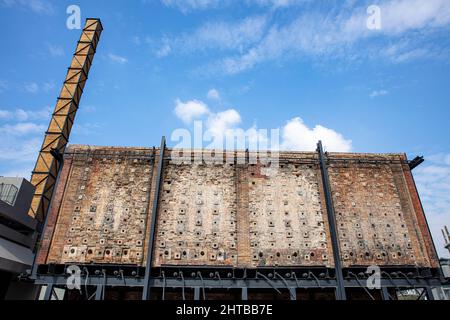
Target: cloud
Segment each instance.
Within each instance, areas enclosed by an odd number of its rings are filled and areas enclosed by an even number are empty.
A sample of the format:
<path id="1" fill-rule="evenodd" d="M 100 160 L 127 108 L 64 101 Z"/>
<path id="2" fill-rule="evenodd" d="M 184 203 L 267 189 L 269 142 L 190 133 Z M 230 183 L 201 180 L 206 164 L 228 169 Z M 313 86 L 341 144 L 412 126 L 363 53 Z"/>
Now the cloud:
<path id="1" fill-rule="evenodd" d="M 8 89 L 8 86 L 6 81 L 2 80 L 0 80 L 0 93 L 2 93 Z"/>
<path id="2" fill-rule="evenodd" d="M 13 138 L 6 140 L 2 139 L 0 143 L 0 161 L 14 161 L 14 163 L 19 162 L 19 163 L 35 161 L 37 157 L 39 149 L 42 143 L 42 139 L 37 138 L 25 139 L 26 140 Z M 31 168 L 32 163 L 30 163 Z"/>
<path id="3" fill-rule="evenodd" d="M 64 51 L 62 47 L 57 45 L 47 44 L 47 47 L 49 52 L 51 56 L 56 57 L 64 56 Z"/>
<path id="4" fill-rule="evenodd" d="M 182 54 L 212 50 L 221 50 L 212 54 L 213 60 L 206 63 L 208 70 L 234 74 L 243 72 L 265 62 L 287 59 L 297 59 L 306 57 L 318 62 L 339 60 L 351 64 L 362 59 L 376 59 L 393 63 L 403 63 L 419 59 L 447 59 L 450 52 L 438 39 L 450 24 L 450 0 L 385 0 L 378 3 L 381 10 L 381 30 L 371 30 L 367 29 L 367 5 L 358 4 L 354 1 L 349 1 L 343 6 L 327 5 L 320 10 L 305 6 L 306 10 L 298 10 L 282 20 L 273 18 L 273 14 L 267 13 L 263 15 L 249 17 L 233 22 L 216 21 L 207 23 L 190 33 L 171 39 L 164 38 L 160 49 L 165 55 L 169 45 L 172 53 Z M 257 4 L 261 6 L 284 8 L 308 2 L 309 1 L 269 0 L 248 0 L 246 4 Z M 199 1 L 196 7 L 208 7 L 212 3 Z M 219 53 L 227 53 L 220 57 Z"/>
<path id="5" fill-rule="evenodd" d="M 49 1 L 45 0 L 0 0 L 0 4 L 5 7 L 13 8 L 15 7 L 33 11 L 34 13 L 41 14 L 47 14 L 45 15 L 53 14 L 55 10 L 53 6 Z"/>
<path id="6" fill-rule="evenodd" d="M 175 8 L 183 12 L 184 13 L 195 10 L 202 10 L 209 9 L 214 7 L 218 7 L 221 3 L 221 2 L 225 2 L 228 0 L 161 0 L 161 1 L 165 6 Z"/>
<path id="7" fill-rule="evenodd" d="M 78 135 L 89 136 L 99 134 L 102 126 L 100 123 L 75 123 L 74 127 L 73 128 L 73 133 L 74 135 Z"/>
<path id="8" fill-rule="evenodd" d="M 237 4 L 241 4 L 240 1 L 228 0 L 161 0 L 162 3 L 168 7 L 176 8 L 177 9 L 184 13 L 188 13 L 192 11 L 201 10 L 214 9 L 218 8 L 225 7 Z M 273 9 L 286 8 L 291 6 L 300 4 L 312 0 L 247 0 L 241 3 L 249 6 L 254 6 L 269 7 Z"/>
<path id="9" fill-rule="evenodd" d="M 386 90 L 375 90 L 371 92 L 369 96 L 371 97 L 369 98 L 374 98 L 387 95 L 388 93 L 388 91 Z"/>
<path id="10" fill-rule="evenodd" d="M 206 104 L 201 101 L 197 100 L 192 100 L 185 102 L 180 101 L 182 100 L 176 99 L 176 106 L 174 110 L 177 117 L 187 124 L 191 123 L 192 121 L 210 113 L 210 112 Z"/>
<path id="11" fill-rule="evenodd" d="M 339 133 L 321 125 L 317 125 L 312 129 L 305 125 L 302 119 L 298 117 L 288 120 L 281 129 L 281 144 L 276 144 L 275 148 L 281 146 L 281 150 L 310 151 L 315 150 L 318 141 L 322 140 L 324 147 L 327 151 L 348 152 L 352 150 L 352 141 L 346 139 Z M 232 129 L 236 129 L 251 133 L 251 139 L 268 139 L 259 134 L 256 124 L 247 129 L 240 127 L 242 120 L 240 113 L 235 109 L 231 108 L 218 112 L 211 111 L 205 103 L 198 100 L 191 100 L 184 103 L 177 99 L 175 109 L 175 115 L 187 124 L 191 124 L 193 120 L 201 120 L 205 125 L 205 129 L 215 137 L 222 142 L 225 137 L 229 134 L 228 130 Z"/>
<path id="12" fill-rule="evenodd" d="M 297 117 L 286 122 L 285 126 L 282 129 L 282 139 L 281 148 L 284 150 L 311 151 L 316 149 L 317 141 L 322 140 L 324 147 L 327 151 L 344 152 L 349 152 L 352 148 L 352 141 L 346 139 L 339 133 L 333 130 L 317 124 L 314 128 L 310 128 L 305 124 L 301 118 Z"/>
<path id="13" fill-rule="evenodd" d="M 261 16 L 255 16 L 246 18 L 232 22 L 221 21 L 207 22 L 191 32 L 183 34 L 180 36 L 172 38 L 165 36 L 161 39 L 156 51 L 157 57 L 163 57 L 174 51 L 181 52 L 205 51 L 209 49 L 226 50 L 236 50 L 240 51 L 247 48 L 261 39 L 266 23 L 266 18 Z M 154 43 L 151 40 L 146 42 Z"/>
<path id="14" fill-rule="evenodd" d="M 220 100 L 220 94 L 217 89 L 213 88 L 209 90 L 207 94 L 207 97 L 212 100 Z"/>
<path id="15" fill-rule="evenodd" d="M 162 43 L 161 47 L 156 50 L 156 56 L 160 58 L 166 57 L 167 56 L 171 53 L 172 49 L 168 41 L 169 40 L 163 40 L 163 45 Z"/>
<path id="16" fill-rule="evenodd" d="M 426 157 L 426 162 L 414 170 L 413 172 L 417 186 L 424 208 L 437 250 L 440 255 L 450 258 L 448 251 L 444 249 L 444 240 L 440 230 L 445 225 L 450 226 L 450 184 L 447 182 L 450 181 L 450 154 L 438 154 Z"/>
<path id="17" fill-rule="evenodd" d="M 25 84 L 24 88 L 25 90 L 26 91 L 30 93 L 34 93 L 33 94 L 38 92 L 39 90 L 39 85 L 36 83 L 34 82 L 29 83 Z"/>
<path id="18" fill-rule="evenodd" d="M 46 126 L 30 122 L 22 122 L 12 125 L 8 124 L 1 126 L 0 127 L 0 134 L 4 135 L 21 136 L 26 135 L 32 133 L 42 133 L 46 130 Z"/>
<path id="19" fill-rule="evenodd" d="M 23 121 L 38 120 L 49 120 L 51 113 L 51 107 L 46 107 L 39 110 L 25 110 L 20 108 L 13 110 L 6 110 L 0 109 L 0 120 L 13 120 L 21 122 Z"/>
<path id="20" fill-rule="evenodd" d="M 227 133 L 227 130 L 234 128 L 241 123 L 241 117 L 238 111 L 234 109 L 229 109 L 224 111 L 216 113 L 212 113 L 209 117 L 207 121 L 207 129 L 216 137 L 225 137 Z"/>
<path id="21" fill-rule="evenodd" d="M 128 60 L 127 58 L 114 54 L 110 53 L 109 53 L 108 56 L 110 60 L 116 63 L 123 64 L 129 61 Z"/>

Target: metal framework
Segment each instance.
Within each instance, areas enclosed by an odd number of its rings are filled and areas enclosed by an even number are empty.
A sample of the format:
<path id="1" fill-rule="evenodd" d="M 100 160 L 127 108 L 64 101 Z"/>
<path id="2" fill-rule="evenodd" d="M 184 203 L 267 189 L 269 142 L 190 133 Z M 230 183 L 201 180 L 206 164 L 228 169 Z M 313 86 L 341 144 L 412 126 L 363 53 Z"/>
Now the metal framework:
<path id="1" fill-rule="evenodd" d="M 36 218 L 42 222 L 45 218 L 50 204 L 58 173 L 62 165 L 61 160 L 67 144 L 82 94 L 103 28 L 99 19 L 87 19 L 70 66 L 61 91 L 56 104 L 48 129 L 45 134 L 44 140 L 39 153 L 35 167 L 32 173 L 31 182 L 36 188 L 29 212 L 29 215 Z"/>
<path id="2" fill-rule="evenodd" d="M 150 284 L 151 276 L 151 272 L 153 257 L 153 252 L 158 210 L 159 202 L 159 196 L 160 194 L 163 171 L 164 156 L 166 145 L 165 137 L 163 136 L 161 140 L 161 146 L 159 152 L 158 168 L 156 184 L 155 189 L 155 193 L 153 201 L 152 218 L 150 228 L 149 240 L 147 249 L 146 267 L 145 280 L 145 284 L 142 297 L 144 301 L 150 299 L 151 288 Z"/>
<path id="3" fill-rule="evenodd" d="M 179 292 L 184 301 L 188 290 L 194 291 L 194 300 L 206 299 L 206 292 L 224 292 L 234 289 L 241 290 L 241 300 L 248 300 L 248 290 L 269 289 L 278 294 L 288 293 L 291 300 L 297 300 L 297 289 L 305 289 L 336 290 L 338 286 L 334 269 L 321 267 L 309 268 L 296 268 L 280 267 L 248 269 L 221 267 L 191 266 L 167 266 L 151 269 L 151 275 L 146 279 L 146 268 L 134 266 L 114 265 L 86 265 L 80 266 L 83 270 L 81 282 L 82 286 L 81 291 L 89 292 L 88 288 L 95 287 L 95 294 L 85 294 L 86 298 L 105 299 L 105 287 L 118 288 L 139 288 L 150 293 L 149 288 L 158 289 L 161 294 L 160 298 L 164 299 L 165 290 L 172 289 Z M 380 289 L 368 290 L 365 285 L 369 276 L 362 267 L 343 268 L 343 285 L 347 290 L 358 289 L 366 294 L 369 300 L 375 300 L 377 295 L 384 300 L 391 300 L 397 298 L 392 294 L 397 290 L 415 290 L 421 299 L 425 294 L 429 300 L 433 299 L 431 289 L 442 284 L 439 278 L 438 270 L 423 268 L 419 269 L 412 266 L 386 267 L 381 269 Z M 65 286 L 67 281 L 66 265 L 48 265 L 41 269 L 35 283 L 46 285 L 45 298 L 50 299 L 53 288 Z M 148 300 L 150 296 L 143 298 Z"/>
<path id="4" fill-rule="evenodd" d="M 93 264 L 79 265 L 82 271 L 81 280 L 83 296 L 87 299 L 104 300 L 106 288 L 125 288 L 142 290 L 142 299 L 147 300 L 159 295 L 161 299 L 165 299 L 167 290 L 178 291 L 183 300 L 187 299 L 187 292 L 193 293 L 193 300 L 207 299 L 207 295 L 216 292 L 224 293 L 230 290 L 238 291 L 242 300 L 248 300 L 251 290 L 272 290 L 275 295 L 288 294 L 291 300 L 297 300 L 299 290 L 327 290 L 333 292 L 338 300 L 348 299 L 352 290 L 358 290 L 367 296 L 367 299 L 380 299 L 387 300 L 396 299 L 395 290 L 415 290 L 420 300 L 425 296 L 430 300 L 434 299 L 431 288 L 443 285 L 439 268 L 418 268 L 414 266 L 381 266 L 380 289 L 370 291 L 365 284 L 369 277 L 365 266 L 342 267 L 341 262 L 327 167 L 327 158 L 319 140 L 317 152 L 317 158 L 312 160 L 319 164 L 321 170 L 334 256 L 334 268 L 319 267 L 263 267 L 254 269 L 227 267 L 164 265 L 160 267 L 152 267 L 154 245 L 159 201 L 164 169 L 164 162 L 168 160 L 165 137 L 162 137 L 158 160 L 157 174 L 153 200 L 152 214 L 147 247 L 147 258 L 145 267 L 130 265 Z M 50 299 L 56 296 L 52 293 L 54 288 L 66 286 L 68 276 L 67 269 L 68 265 L 51 265 L 37 265 L 33 277 L 36 284 L 47 285 L 43 298 Z"/>
<path id="5" fill-rule="evenodd" d="M 322 143 L 320 140 L 317 145 L 317 150 L 319 159 L 322 178 L 324 194 L 325 196 L 328 220 L 330 235 L 332 244 L 332 248 L 336 275 L 337 286 L 336 290 L 336 296 L 337 300 L 346 300 L 346 295 L 343 278 L 340 254 L 340 250 L 338 236 L 338 231 L 336 227 L 336 223 L 331 193 L 331 189 L 329 179 L 327 167 L 325 161 L 325 156 L 323 150 Z"/>

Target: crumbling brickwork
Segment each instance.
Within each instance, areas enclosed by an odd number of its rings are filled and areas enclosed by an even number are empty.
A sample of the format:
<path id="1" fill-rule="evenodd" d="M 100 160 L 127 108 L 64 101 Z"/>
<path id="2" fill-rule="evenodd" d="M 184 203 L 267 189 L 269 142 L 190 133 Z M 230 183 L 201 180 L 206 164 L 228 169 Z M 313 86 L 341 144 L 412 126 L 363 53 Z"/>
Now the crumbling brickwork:
<path id="1" fill-rule="evenodd" d="M 271 175 L 264 174 L 263 167 L 255 165 L 250 166 L 249 197 L 250 234 L 252 253 L 252 266 L 267 266 L 330 265 L 326 233 L 325 215 L 320 194 L 320 172 L 317 165 L 281 163 L 276 173 Z"/>
<path id="2" fill-rule="evenodd" d="M 168 164 L 165 168 L 157 227 L 156 254 L 156 265 L 167 264 L 200 265 L 236 265 L 237 261 L 236 234 L 236 205 L 235 172 L 233 165 L 223 164 L 218 165 L 212 164 L 192 164 L 184 165 Z"/>
<path id="3" fill-rule="evenodd" d="M 201 265 L 247 267 L 272 266 L 323 266 L 330 267 L 334 265 L 326 206 L 317 153 L 281 152 L 277 170 L 269 170 L 268 165 L 261 163 L 236 162 L 237 157 L 245 157 L 245 153 L 226 153 L 234 162 L 174 164 L 168 156 L 164 162 L 157 216 L 153 266 L 168 265 Z M 48 224 L 38 257 L 38 263 L 108 263 L 131 264 L 145 266 L 147 246 L 155 192 L 159 150 L 130 148 L 70 146 L 52 205 Z M 387 265 L 435 266 L 437 261 L 420 203 L 405 156 L 397 154 L 332 154 L 328 155 L 327 163 L 343 266 L 380 264 Z"/>
<path id="4" fill-rule="evenodd" d="M 400 162 L 399 155 L 357 155 L 342 154 L 330 156 L 330 164 L 328 170 L 330 179 L 341 251 L 344 266 L 361 265 L 430 265 L 430 260 L 424 248 L 423 235 L 418 232 L 419 228 L 406 185 L 403 168 Z M 360 162 L 361 157 L 372 162 Z M 333 162 L 333 157 L 343 160 Z"/>
<path id="5" fill-rule="evenodd" d="M 106 148 L 100 150 L 87 147 L 75 149 L 72 155 L 71 169 L 59 213 L 58 220 L 47 261 L 49 263 L 61 263 L 76 262 L 142 264 L 144 254 L 143 250 L 150 197 L 150 183 L 152 168 L 149 149 L 139 152 L 133 150 Z"/>

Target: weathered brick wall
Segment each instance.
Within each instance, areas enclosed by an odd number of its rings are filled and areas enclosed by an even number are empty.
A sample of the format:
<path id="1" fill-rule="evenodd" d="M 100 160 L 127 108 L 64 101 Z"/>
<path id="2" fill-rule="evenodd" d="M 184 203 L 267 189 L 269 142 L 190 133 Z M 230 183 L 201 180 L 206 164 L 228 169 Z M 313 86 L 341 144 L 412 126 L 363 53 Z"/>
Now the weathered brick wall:
<path id="1" fill-rule="evenodd" d="M 281 153 L 279 169 L 271 172 L 264 164 L 233 163 L 205 164 L 192 163 L 179 165 L 165 159 L 157 223 L 153 265 L 219 265 L 245 267 L 270 266 L 334 266 L 324 194 L 316 153 Z M 152 206 L 156 185 L 158 149 L 154 163 L 150 161 L 151 149 L 73 146 L 69 149 L 52 206 L 49 223 L 38 258 L 39 263 L 65 263 L 72 262 L 117 263 L 145 265 Z M 408 167 L 400 162 L 405 160 L 404 155 L 342 154 L 329 154 L 329 172 L 342 258 L 344 266 L 373 264 L 435 266 L 436 260 L 432 243 Z M 245 153 L 226 155 L 245 157 Z"/>
<path id="2" fill-rule="evenodd" d="M 330 164 L 328 169 L 330 180 L 340 243 L 341 255 L 344 266 L 359 265 L 417 265 L 426 266 L 431 264 L 424 249 L 424 242 L 415 215 L 404 178 L 404 174 L 399 155 L 380 155 L 336 154 L 330 156 Z M 373 162 L 359 162 L 358 159 L 372 160 Z M 334 162 L 333 158 L 347 159 Z"/>
<path id="3" fill-rule="evenodd" d="M 236 205 L 235 172 L 234 167 L 227 164 L 181 165 L 167 164 L 165 168 L 157 227 L 155 264 L 212 265 L 235 265 L 237 261 L 236 236 Z"/>
<path id="4" fill-rule="evenodd" d="M 249 198 L 250 234 L 252 253 L 252 266 L 271 266 L 278 265 L 282 266 L 303 265 L 330 265 L 326 233 L 327 229 L 324 217 L 326 213 L 320 195 L 321 191 L 319 183 L 320 179 L 320 172 L 317 165 L 303 164 L 293 164 L 281 163 L 279 168 L 274 175 L 265 175 L 262 166 L 250 165 Z"/>
<path id="5" fill-rule="evenodd" d="M 143 249 L 150 195 L 151 164 L 149 158 L 150 150 L 137 151 L 132 149 L 118 148 L 107 148 L 71 147 L 68 152 L 73 152 L 71 169 L 60 210 L 56 227 L 47 260 L 48 263 L 57 263 L 80 262 L 141 264 L 143 257 Z"/>

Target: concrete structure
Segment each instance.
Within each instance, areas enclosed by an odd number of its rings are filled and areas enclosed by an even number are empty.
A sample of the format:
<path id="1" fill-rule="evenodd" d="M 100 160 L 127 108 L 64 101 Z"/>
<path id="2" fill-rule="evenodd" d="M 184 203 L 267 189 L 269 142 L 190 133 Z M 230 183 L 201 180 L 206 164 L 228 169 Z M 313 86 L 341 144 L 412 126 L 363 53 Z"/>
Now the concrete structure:
<path id="1" fill-rule="evenodd" d="M 18 277 L 22 274 L 31 269 L 34 257 L 33 251 L 37 237 L 37 221 L 28 216 L 28 211 L 34 192 L 34 187 L 26 180 L 22 178 L 14 178 L 0 177 L 0 272 L 1 278 L 0 299 L 12 299 L 17 298 L 26 299 L 35 298 L 36 290 L 31 283 L 18 282 Z"/>

